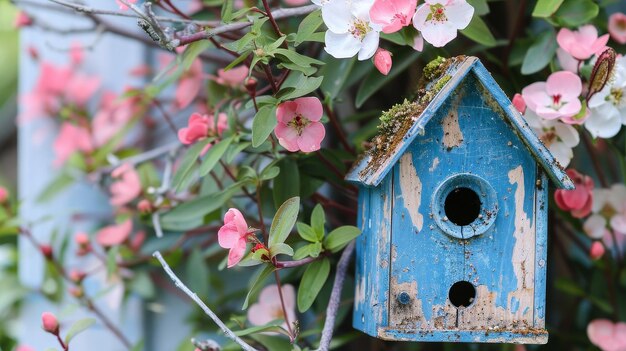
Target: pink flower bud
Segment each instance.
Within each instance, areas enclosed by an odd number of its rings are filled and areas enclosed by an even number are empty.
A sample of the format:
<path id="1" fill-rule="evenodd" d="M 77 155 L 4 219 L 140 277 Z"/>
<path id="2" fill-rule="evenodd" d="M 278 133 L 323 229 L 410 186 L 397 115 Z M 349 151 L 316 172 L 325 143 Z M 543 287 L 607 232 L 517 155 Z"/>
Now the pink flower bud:
<path id="1" fill-rule="evenodd" d="M 27 47 L 27 51 L 30 57 L 34 60 L 38 60 L 39 58 L 39 52 L 37 48 L 31 45 Z"/>
<path id="2" fill-rule="evenodd" d="M 145 231 L 138 231 L 131 240 L 130 245 L 130 247 L 133 251 L 138 252 L 141 248 L 146 238 L 146 234 Z"/>
<path id="3" fill-rule="evenodd" d="M 7 189 L 1 186 L 0 187 L 0 204 L 1 204 L 5 203 L 8 199 L 9 195 L 9 193 Z"/>
<path id="4" fill-rule="evenodd" d="M 51 246 L 49 245 L 47 245 L 43 244 L 45 245 L 40 245 L 40 251 L 44 256 L 46 259 L 51 260 L 53 257 L 53 251 Z"/>
<path id="5" fill-rule="evenodd" d="M 72 270 L 69 274 L 70 279 L 75 283 L 79 284 L 80 283 L 83 281 L 86 276 L 86 273 L 82 271 L 78 270 Z"/>
<path id="6" fill-rule="evenodd" d="M 49 312 L 44 312 L 42 315 L 42 324 L 43 330 L 49 333 L 56 335 L 59 333 L 59 324 L 57 319 L 55 315 Z"/>
<path id="7" fill-rule="evenodd" d="M 74 239 L 77 245 L 78 244 L 80 246 L 85 246 L 89 244 L 90 242 L 89 237 L 86 233 L 82 232 L 80 232 L 75 235 Z"/>
<path id="8" fill-rule="evenodd" d="M 392 60 L 390 52 L 382 48 L 378 48 L 373 58 L 375 67 L 379 70 L 380 73 L 387 76 L 392 66 Z"/>
<path id="9" fill-rule="evenodd" d="M 21 11 L 19 11 L 15 19 L 14 26 L 16 28 L 20 28 L 28 26 L 30 26 L 33 22 L 32 18 L 29 17 L 25 12 Z"/>
<path id="10" fill-rule="evenodd" d="M 524 99 L 521 94 L 517 93 L 518 94 L 515 94 L 512 100 L 513 105 L 515 106 L 518 111 L 522 114 L 524 114 L 526 110 L 526 104 Z"/>
<path id="11" fill-rule="evenodd" d="M 137 207 L 138 211 L 143 214 L 147 214 L 153 211 L 152 206 L 152 205 L 149 200 L 145 199 L 142 199 L 142 200 L 138 202 Z"/>
<path id="12" fill-rule="evenodd" d="M 604 254 L 605 252 L 605 248 L 603 244 L 599 241 L 594 241 L 591 246 L 589 254 L 591 259 L 593 260 L 597 260 L 601 258 Z"/>

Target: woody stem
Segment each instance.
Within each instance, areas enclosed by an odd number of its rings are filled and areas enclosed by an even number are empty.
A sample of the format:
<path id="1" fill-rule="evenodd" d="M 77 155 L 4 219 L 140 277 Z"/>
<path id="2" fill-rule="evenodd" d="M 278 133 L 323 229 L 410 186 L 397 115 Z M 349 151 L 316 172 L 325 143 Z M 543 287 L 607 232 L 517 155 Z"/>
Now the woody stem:
<path id="1" fill-rule="evenodd" d="M 274 273 L 276 283 L 281 303 L 281 305 L 285 321 L 289 334 L 291 340 L 292 342 L 295 338 L 287 312 L 282 291 L 281 283 L 280 278 L 278 271 L 279 270 L 275 270 Z"/>

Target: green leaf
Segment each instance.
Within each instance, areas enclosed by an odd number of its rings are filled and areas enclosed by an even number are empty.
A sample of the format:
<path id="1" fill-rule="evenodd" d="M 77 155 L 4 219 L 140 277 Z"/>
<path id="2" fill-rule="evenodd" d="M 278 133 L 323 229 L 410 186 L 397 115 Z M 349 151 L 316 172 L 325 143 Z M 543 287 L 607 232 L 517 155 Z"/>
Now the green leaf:
<path id="1" fill-rule="evenodd" d="M 336 59 L 330 56 L 324 57 L 326 65 L 321 68 L 320 75 L 323 75 L 325 78 L 321 84 L 320 88 L 325 95 L 331 99 L 334 100 L 342 90 L 342 88 L 345 84 L 349 76 L 356 61 L 356 57 L 349 59 Z"/>
<path id="2" fill-rule="evenodd" d="M 144 348 L 144 340 L 142 339 L 136 344 L 135 345 L 131 350 L 132 351 L 142 351 Z"/>
<path id="3" fill-rule="evenodd" d="M 200 54 L 204 51 L 212 47 L 212 43 L 208 40 L 200 40 L 189 44 L 183 54 L 182 62 L 182 66 L 184 71 L 188 71 L 193 63 Z"/>
<path id="4" fill-rule="evenodd" d="M 244 301 L 242 308 L 243 311 L 248 308 L 250 298 L 255 295 L 262 286 L 266 278 L 274 271 L 274 267 L 271 265 L 266 265 L 263 269 L 259 271 L 258 275 L 256 276 Z"/>
<path id="5" fill-rule="evenodd" d="M 468 4 L 469 3 L 473 8 L 474 6 L 475 14 L 481 16 L 485 15 L 489 13 L 489 7 L 486 0 L 467 0 Z"/>
<path id="6" fill-rule="evenodd" d="M 186 264 L 185 272 L 189 288 L 201 298 L 206 298 L 209 294 L 209 269 L 205 261 L 202 251 L 199 247 L 195 247 L 192 251 Z"/>
<path id="7" fill-rule="evenodd" d="M 252 128 L 252 143 L 253 147 L 257 147 L 261 145 L 269 136 L 275 127 L 277 123 L 276 114 L 276 105 L 267 105 L 260 108 L 256 114 L 253 121 Z"/>
<path id="8" fill-rule="evenodd" d="M 486 46 L 491 47 L 496 45 L 496 40 L 484 21 L 478 15 L 474 15 L 470 23 L 466 28 L 461 31 L 461 33 L 470 39 L 478 43 Z"/>
<path id="9" fill-rule="evenodd" d="M 314 208 L 311 215 L 311 225 L 313 229 L 316 234 L 319 241 L 323 240 L 325 233 L 325 220 L 326 222 L 324 210 L 321 204 L 317 204 Z"/>
<path id="10" fill-rule="evenodd" d="M 340 250 L 356 237 L 362 233 L 359 228 L 352 226 L 342 226 L 333 230 L 329 234 L 324 240 L 323 244 L 325 249 L 329 250 L 334 253 Z"/>
<path id="11" fill-rule="evenodd" d="M 316 90 L 321 84 L 323 80 L 324 76 L 314 77 L 308 77 L 302 74 L 290 74 L 288 78 L 283 85 L 283 89 L 277 93 L 277 97 L 282 101 L 289 100 L 303 96 L 304 96 Z M 282 90 L 289 90 L 285 93 L 280 94 Z"/>
<path id="12" fill-rule="evenodd" d="M 261 326 L 257 326 L 241 330 L 235 331 L 234 332 L 235 335 L 239 336 L 239 337 L 266 331 L 277 332 L 285 332 L 281 327 L 282 323 L 281 321 L 275 321 Z"/>
<path id="13" fill-rule="evenodd" d="M 306 311 L 310 308 L 326 281 L 330 272 L 330 262 L 327 257 L 322 260 L 315 261 L 308 265 L 308 266 L 304 273 L 298 290 L 297 299 L 298 310 L 302 313 Z"/>
<path id="14" fill-rule="evenodd" d="M 282 255 L 293 256 L 294 252 L 292 248 L 288 245 L 284 243 L 276 243 L 278 244 L 274 244 L 270 250 L 272 258 L 273 257 L 282 254 Z"/>
<path id="15" fill-rule="evenodd" d="M 323 248 L 321 242 L 314 242 L 316 243 L 311 243 L 303 246 L 301 247 L 294 253 L 293 258 L 295 260 L 299 260 L 310 256 L 316 258 L 314 257 L 318 257 L 321 252 Z"/>
<path id="16" fill-rule="evenodd" d="M 268 245 L 270 249 L 277 244 L 284 243 L 291 231 L 297 219 L 300 203 L 300 197 L 293 197 L 284 202 L 277 211 L 273 219 L 269 234 Z"/>
<path id="17" fill-rule="evenodd" d="M 113 273 L 117 271 L 118 268 L 117 263 L 117 259 L 119 252 L 120 247 L 118 246 L 113 246 L 107 253 L 106 263 L 107 273 L 107 277 L 110 277 Z"/>
<path id="18" fill-rule="evenodd" d="M 203 160 L 200 167 L 200 175 L 205 176 L 212 170 L 222 157 L 232 142 L 234 137 L 229 137 L 220 141 L 211 147 L 204 156 Z"/>
<path id="19" fill-rule="evenodd" d="M 183 231 L 196 228 L 204 224 L 203 218 L 210 213 L 217 210 L 236 193 L 243 184 L 239 182 L 221 192 L 211 194 L 203 196 L 197 197 L 192 200 L 185 202 L 160 216 L 163 229 L 168 230 Z"/>
<path id="20" fill-rule="evenodd" d="M 416 61 L 420 54 L 420 53 L 411 49 L 398 53 L 394 59 L 394 65 L 393 67 L 387 76 L 383 76 L 376 70 L 372 70 L 368 76 L 363 80 L 358 90 L 355 103 L 356 107 L 360 108 L 367 100 L 371 96 L 410 66 L 410 65 Z"/>
<path id="21" fill-rule="evenodd" d="M 299 25 L 295 40 L 295 46 L 299 45 L 303 42 L 308 41 L 309 39 L 321 25 L 323 22 L 321 14 L 321 10 L 316 10 L 305 17 Z"/>
<path id="22" fill-rule="evenodd" d="M 45 189 L 41 192 L 37 198 L 37 202 L 44 203 L 52 199 L 61 192 L 69 186 L 75 182 L 74 178 L 67 174 L 61 173 L 48 184 Z"/>
<path id="23" fill-rule="evenodd" d="M 271 167 L 267 167 L 261 172 L 260 179 L 263 180 L 268 180 L 272 179 L 276 177 L 280 174 L 280 168 L 275 166 L 269 166 Z"/>
<path id="24" fill-rule="evenodd" d="M 177 170 L 172 179 L 172 184 L 173 188 L 177 190 L 181 190 L 189 177 L 191 177 L 193 167 L 205 146 L 213 140 L 209 138 L 196 143 L 191 147 L 187 151 L 183 157 Z"/>
<path id="25" fill-rule="evenodd" d="M 532 16 L 537 17 L 545 18 L 549 17 L 557 11 L 563 2 L 565 0 L 538 0 L 533 11 Z"/>
<path id="26" fill-rule="evenodd" d="M 156 290 L 152 281 L 148 275 L 147 271 L 138 271 L 134 273 L 134 274 L 132 279 L 130 283 L 130 290 L 136 293 L 144 299 L 150 299 L 154 298 L 156 294 Z"/>
<path id="27" fill-rule="evenodd" d="M 285 157 L 278 162 L 276 166 L 280 168 L 280 172 L 273 181 L 273 192 L 272 192 L 274 204 L 276 208 L 288 199 L 300 195 L 300 176 L 298 167 L 296 161 L 289 157 Z"/>
<path id="28" fill-rule="evenodd" d="M 72 325 L 68 331 L 64 340 L 66 344 L 70 342 L 75 336 L 84 331 L 94 324 L 95 324 L 96 320 L 93 318 L 87 318 L 76 321 L 73 325 Z"/>
<path id="29" fill-rule="evenodd" d="M 576 27 L 588 23 L 598 16 L 599 12 L 599 7 L 593 0 L 566 0 L 554 15 L 554 19 L 563 26 Z"/>
<path id="30" fill-rule="evenodd" d="M 297 221 L 296 226 L 299 234 L 303 239 L 314 243 L 319 241 L 315 232 L 312 227 L 304 223 L 298 222 Z"/>
<path id="31" fill-rule="evenodd" d="M 247 53 L 244 53 L 238 57 L 224 68 L 224 71 L 227 71 L 233 68 L 246 59 L 250 54 L 250 52 L 245 52 Z"/>
<path id="32" fill-rule="evenodd" d="M 233 17 L 233 6 L 234 0 L 225 0 L 222 6 L 221 11 L 221 15 L 220 17 L 224 23 L 228 23 L 232 21 Z"/>
<path id="33" fill-rule="evenodd" d="M 556 36 L 555 31 L 551 29 L 543 32 L 537 37 L 535 41 L 527 51 L 522 64 L 521 71 L 522 74 L 527 75 L 535 73 L 541 70 L 548 65 L 554 56 L 557 48 Z"/>

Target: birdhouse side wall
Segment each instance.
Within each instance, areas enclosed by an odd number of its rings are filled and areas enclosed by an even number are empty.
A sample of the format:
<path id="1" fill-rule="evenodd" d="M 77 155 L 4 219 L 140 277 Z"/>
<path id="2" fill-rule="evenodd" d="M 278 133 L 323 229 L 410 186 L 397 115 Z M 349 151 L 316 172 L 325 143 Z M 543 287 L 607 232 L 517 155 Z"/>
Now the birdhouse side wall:
<path id="1" fill-rule="evenodd" d="M 360 187 L 359 192 L 358 224 L 363 233 L 356 239 L 356 246 L 355 299 L 353 317 L 353 327 L 375 337 L 379 327 L 388 325 L 388 302 L 390 246 L 392 207 L 392 187 L 389 179 L 382 182 L 379 186 L 374 188 Z"/>

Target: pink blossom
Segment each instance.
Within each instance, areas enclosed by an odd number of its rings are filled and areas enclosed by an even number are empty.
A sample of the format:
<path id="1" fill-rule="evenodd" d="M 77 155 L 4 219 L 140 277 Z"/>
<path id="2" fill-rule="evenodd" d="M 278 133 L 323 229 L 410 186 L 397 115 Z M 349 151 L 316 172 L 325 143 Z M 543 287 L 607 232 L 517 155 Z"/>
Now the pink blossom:
<path id="1" fill-rule="evenodd" d="M 14 350 L 17 351 L 35 351 L 34 349 L 29 346 L 25 345 L 20 345 Z"/>
<path id="2" fill-rule="evenodd" d="M 119 245 L 128 239 L 131 233 L 132 229 L 132 219 L 128 219 L 120 224 L 115 224 L 107 226 L 99 230 L 96 236 L 96 242 L 104 247 L 108 247 L 112 246 Z"/>
<path id="3" fill-rule="evenodd" d="M 44 312 L 41 317 L 43 330 L 49 333 L 56 335 L 59 333 L 59 323 L 55 315 L 49 312 Z"/>
<path id="4" fill-rule="evenodd" d="M 613 323 L 612 321 L 605 319 L 595 319 L 588 324 L 587 329 L 587 334 L 592 344 L 596 345 L 603 351 L 622 351 L 626 350 L 626 323 L 622 322 Z"/>
<path id="5" fill-rule="evenodd" d="M 64 164 L 70 156 L 76 152 L 88 153 L 94 150 L 94 148 L 89 131 L 82 127 L 77 126 L 69 122 L 64 122 L 61 126 L 60 131 L 54 142 L 53 147 L 56 157 L 53 164 L 58 167 Z"/>
<path id="6" fill-rule="evenodd" d="M 579 113 L 582 106 L 579 97 L 582 92 L 582 83 L 579 77 L 571 72 L 565 71 L 558 71 L 550 75 L 546 82 L 537 82 L 525 87 L 521 92 L 527 107 L 541 117 L 547 119 L 555 119 L 560 118 L 567 123 L 567 119 Z"/>
<path id="7" fill-rule="evenodd" d="M 283 311 L 277 285 L 273 284 L 265 287 L 259 294 L 258 303 L 252 304 L 248 310 L 247 317 L 251 324 L 257 326 L 265 325 L 272 321 L 279 319 L 285 320 L 282 327 L 287 328 L 284 311 Z M 296 320 L 295 309 L 295 290 L 293 286 L 288 284 L 282 286 L 281 291 L 282 293 L 288 320 L 292 323 Z"/>
<path id="8" fill-rule="evenodd" d="M 18 11 L 18 12 L 15 18 L 14 25 L 15 28 L 21 28 L 32 25 L 33 21 L 31 17 L 23 11 Z"/>
<path id="9" fill-rule="evenodd" d="M 598 37 L 597 29 L 592 25 L 585 25 L 576 30 L 573 31 L 566 28 L 562 28 L 557 35 L 557 41 L 560 47 L 578 60 L 584 60 L 588 59 L 593 55 L 604 48 L 608 42 L 609 36 L 608 34 Z"/>
<path id="10" fill-rule="evenodd" d="M 219 69 L 217 72 L 217 77 L 215 78 L 215 82 L 221 85 L 233 87 L 240 87 L 248 76 L 249 70 L 245 65 L 243 65 L 231 69 L 225 72 L 224 69 Z M 308 4 L 308 0 L 306 1 Z"/>
<path id="11" fill-rule="evenodd" d="M 6 202 L 8 200 L 9 196 L 9 191 L 4 187 L 0 186 L 0 204 L 2 204 Z"/>
<path id="12" fill-rule="evenodd" d="M 571 212 L 571 215 L 576 218 L 583 218 L 590 214 L 592 209 L 594 183 L 591 177 L 582 174 L 573 169 L 568 169 L 567 173 L 574 183 L 576 187 L 574 190 L 569 190 L 557 189 L 554 195 L 557 206 L 562 210 Z"/>
<path id="13" fill-rule="evenodd" d="M 563 70 L 572 72 L 573 73 L 577 73 L 580 65 L 580 61 L 575 58 L 563 49 L 559 47 L 556 52 L 559 64 Z"/>
<path id="14" fill-rule="evenodd" d="M 299 6 L 303 6 L 308 4 L 311 2 L 308 0 L 284 0 L 284 3 L 289 6 L 294 7 Z"/>
<path id="15" fill-rule="evenodd" d="M 103 146 L 113 138 L 129 124 L 141 109 L 138 98 L 132 97 L 127 98 L 121 97 L 112 92 L 106 91 L 101 98 L 101 104 L 92 121 L 93 138 L 96 146 L 100 147 Z"/>
<path id="16" fill-rule="evenodd" d="M 230 249 L 228 259 L 228 269 L 238 264 L 243 257 L 246 249 L 247 239 L 250 234 L 247 223 L 241 212 L 234 208 L 230 208 L 226 213 L 224 217 L 224 225 L 218 230 L 218 243 L 223 248 Z"/>
<path id="17" fill-rule="evenodd" d="M 378 48 L 373 58 L 375 67 L 377 68 L 380 73 L 387 76 L 392 66 L 392 58 L 390 52 L 382 48 Z"/>
<path id="18" fill-rule="evenodd" d="M 75 283 L 80 283 L 83 281 L 87 274 L 83 271 L 76 269 L 72 269 L 69 274 L 69 278 Z"/>
<path id="19" fill-rule="evenodd" d="M 626 14 L 619 12 L 621 13 L 616 13 L 612 14 L 609 18 L 608 25 L 608 30 L 613 40 L 614 40 L 620 44 L 626 44 Z"/>
<path id="20" fill-rule="evenodd" d="M 382 26 L 382 31 L 385 33 L 393 33 L 398 31 L 404 27 L 410 25 L 413 16 L 416 10 L 417 0 L 375 0 L 369 12 L 371 21 Z"/>
<path id="21" fill-rule="evenodd" d="M 110 204 L 114 206 L 122 206 L 127 204 L 132 201 L 140 195 L 142 190 L 141 181 L 139 175 L 133 167 L 129 164 L 125 163 L 111 172 L 111 177 L 118 180 L 111 184 L 109 188 L 111 195 Z"/>
<path id="22" fill-rule="evenodd" d="M 84 246 L 89 244 L 90 242 L 89 236 L 85 233 L 83 232 L 79 232 L 74 236 L 74 240 L 76 244 L 77 244 L 80 246 Z"/>
<path id="23" fill-rule="evenodd" d="M 120 0 L 116 0 L 116 4 L 118 5 L 120 10 L 125 11 L 129 9 L 129 7 L 121 1 Z M 138 1 L 136 0 L 126 0 L 127 3 L 134 4 Z"/>
<path id="24" fill-rule="evenodd" d="M 605 248 L 601 241 L 594 241 L 591 246 L 590 248 L 589 255 L 592 260 L 596 260 L 601 258 L 605 253 Z"/>
<path id="25" fill-rule="evenodd" d="M 521 94 L 517 93 L 516 93 L 513 98 L 512 101 L 513 104 L 518 111 L 522 114 L 524 114 L 526 110 L 526 104 Z"/>
<path id="26" fill-rule="evenodd" d="M 131 76 L 138 77 L 144 77 L 148 75 L 152 72 L 152 68 L 149 65 L 145 64 L 140 64 L 138 65 L 133 68 L 128 72 Z"/>
<path id="27" fill-rule="evenodd" d="M 323 114 L 323 108 L 320 100 L 316 97 L 303 97 L 290 101 L 284 102 L 278 105 L 276 113 L 278 123 L 274 130 L 280 144 L 286 149 L 292 152 L 300 151 L 307 152 L 316 151 L 320 149 L 320 145 L 325 136 L 325 130 L 323 124 L 319 122 Z"/>
<path id="28" fill-rule="evenodd" d="M 72 64 L 75 65 L 79 65 L 83 62 L 84 58 L 84 50 L 80 42 L 73 42 L 70 46 L 70 59 Z"/>
<path id="29" fill-rule="evenodd" d="M 139 201 L 137 205 L 137 208 L 140 213 L 145 214 L 150 213 L 152 210 L 152 205 L 150 201 L 146 199 L 143 199 Z"/>
<path id="30" fill-rule="evenodd" d="M 210 136 L 220 136 L 228 126 L 227 115 L 219 112 L 216 125 L 214 115 L 202 115 L 196 112 L 191 115 L 188 121 L 188 126 L 178 130 L 178 137 L 181 143 L 188 145 L 204 139 Z M 202 155 L 213 145 L 207 144 L 201 153 Z"/>
<path id="31" fill-rule="evenodd" d="M 181 109 L 187 107 L 196 97 L 199 93 L 204 81 L 202 67 L 202 62 L 197 58 L 191 65 L 188 71 L 184 72 L 180 79 L 175 92 L 175 99 L 176 107 Z"/>

